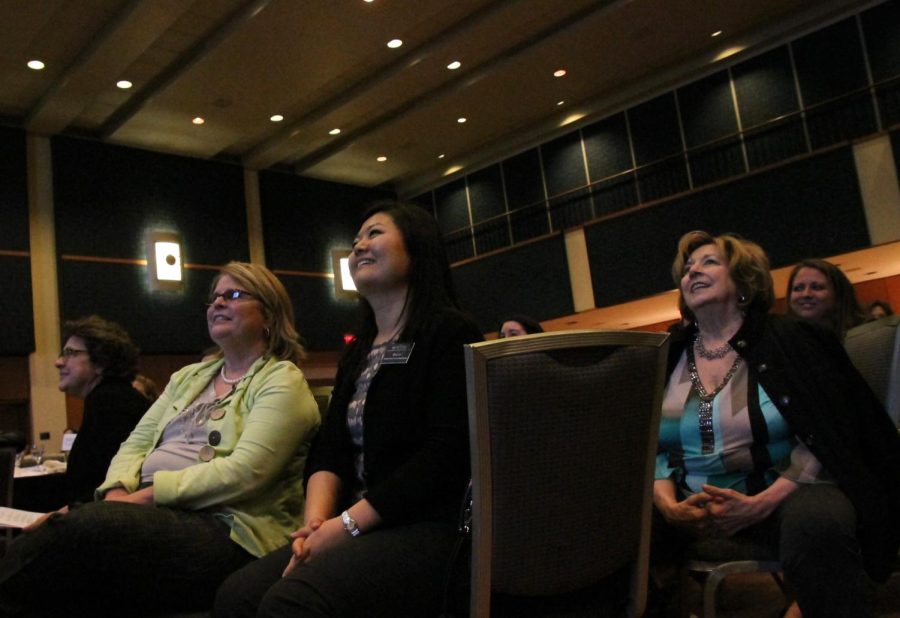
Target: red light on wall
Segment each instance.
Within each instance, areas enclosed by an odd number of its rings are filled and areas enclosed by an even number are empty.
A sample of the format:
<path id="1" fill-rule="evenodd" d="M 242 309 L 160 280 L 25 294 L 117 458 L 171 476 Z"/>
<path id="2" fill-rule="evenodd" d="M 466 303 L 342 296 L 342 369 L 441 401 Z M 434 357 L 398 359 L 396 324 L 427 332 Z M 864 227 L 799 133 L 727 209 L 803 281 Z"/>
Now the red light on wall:
<path id="1" fill-rule="evenodd" d="M 343 336 L 343 340 L 345 345 L 349 345 L 350 344 L 356 340 L 356 336 L 354 334 L 350 333 L 345 333 Z"/>

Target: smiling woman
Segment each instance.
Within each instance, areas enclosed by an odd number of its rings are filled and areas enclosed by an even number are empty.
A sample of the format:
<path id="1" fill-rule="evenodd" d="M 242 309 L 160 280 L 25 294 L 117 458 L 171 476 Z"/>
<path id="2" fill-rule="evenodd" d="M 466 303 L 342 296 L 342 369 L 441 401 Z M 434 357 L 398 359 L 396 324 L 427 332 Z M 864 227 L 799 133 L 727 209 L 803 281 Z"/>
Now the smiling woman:
<path id="1" fill-rule="evenodd" d="M 305 499 L 301 476 L 309 445 L 319 423 L 319 410 L 296 363 L 303 353 L 293 323 L 293 309 L 284 287 L 268 269 L 259 265 L 229 262 L 214 280 L 206 316 L 210 336 L 219 348 L 209 358 L 175 372 L 165 390 L 118 449 L 95 495 L 102 500 L 67 511 L 63 509 L 13 542 L 0 564 L 0 615 L 18 615 L 25 608 L 37 615 L 50 615 L 76 605 L 82 613 L 101 615 L 138 615 L 150 610 L 208 608 L 219 583 L 231 572 L 252 560 L 289 542 L 289 534 L 300 517 Z M 71 338 L 59 366 L 73 363 L 72 382 L 92 382 L 93 371 L 80 351 L 80 340 Z"/>
<path id="2" fill-rule="evenodd" d="M 469 461 L 463 344 L 482 339 L 477 327 L 457 306 L 450 270 L 436 222 L 423 208 L 387 202 L 365 212 L 354 242 L 349 265 L 361 297 L 362 322 L 339 364 L 333 396 L 305 469 L 308 497 L 303 526 L 293 533 L 293 544 L 247 566 L 224 581 L 214 605 L 217 618 L 293 616 L 433 616 L 439 613 L 445 571 L 455 539 L 455 520 L 460 498 L 469 476 Z"/>
<path id="3" fill-rule="evenodd" d="M 840 268 L 824 260 L 816 259 L 807 259 L 798 263 L 790 273 L 787 289 L 788 305 L 788 314 L 816 322 L 831 330 L 842 340 L 849 329 L 864 322 L 864 314 L 859 304 L 852 284 Z"/>

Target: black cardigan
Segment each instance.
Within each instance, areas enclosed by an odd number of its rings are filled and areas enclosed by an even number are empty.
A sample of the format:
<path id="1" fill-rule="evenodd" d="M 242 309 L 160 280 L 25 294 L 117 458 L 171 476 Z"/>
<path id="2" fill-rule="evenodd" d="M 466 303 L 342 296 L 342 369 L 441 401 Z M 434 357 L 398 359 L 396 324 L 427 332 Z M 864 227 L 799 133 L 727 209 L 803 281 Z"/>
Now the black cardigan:
<path id="1" fill-rule="evenodd" d="M 761 385 L 788 423 L 793 433 L 812 451 L 853 503 L 857 513 L 857 531 L 866 570 L 875 580 L 885 580 L 896 561 L 900 537 L 900 439 L 886 412 L 868 385 L 852 364 L 843 347 L 832 333 L 812 323 L 783 316 L 750 314 L 730 343 L 747 364 L 751 390 Z M 669 353 L 669 376 L 695 331 L 694 326 L 673 332 Z"/>
<path id="2" fill-rule="evenodd" d="M 457 311 L 445 310 L 437 314 L 426 329 L 414 336 L 414 346 L 407 364 L 382 365 L 369 386 L 364 411 L 364 471 L 367 487 L 366 497 L 388 526 L 421 521 L 455 521 L 464 489 L 470 476 L 466 383 L 463 344 L 481 341 L 482 335 L 474 323 Z M 312 445 L 305 469 L 306 480 L 317 471 L 331 471 L 341 478 L 346 489 L 355 477 L 352 445 L 347 424 L 347 408 L 355 387 L 355 378 L 345 363 L 350 354 L 345 354 L 338 370 L 333 396 L 321 428 Z"/>
<path id="3" fill-rule="evenodd" d="M 152 403 L 132 387 L 130 381 L 120 378 L 107 377 L 94 387 L 84 400 L 84 415 L 77 437 L 69 455 L 66 473 L 67 504 L 93 501 L 94 490 L 103 483 L 112 457 Z"/>

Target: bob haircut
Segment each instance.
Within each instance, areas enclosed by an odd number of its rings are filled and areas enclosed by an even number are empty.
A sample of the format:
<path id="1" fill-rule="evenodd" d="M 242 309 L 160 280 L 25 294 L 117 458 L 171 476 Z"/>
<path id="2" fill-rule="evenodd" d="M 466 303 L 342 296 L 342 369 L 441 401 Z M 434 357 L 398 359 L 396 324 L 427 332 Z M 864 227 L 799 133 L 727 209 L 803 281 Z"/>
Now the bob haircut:
<path id="1" fill-rule="evenodd" d="M 704 231 L 692 231 L 683 235 L 679 241 L 676 256 L 672 266 L 672 278 L 679 292 L 679 308 L 682 316 L 691 321 L 695 321 L 695 316 L 685 303 L 681 287 L 685 264 L 692 253 L 699 247 L 710 244 L 716 245 L 725 257 L 730 275 L 736 286 L 739 298 L 738 307 L 746 313 L 767 313 L 775 303 L 774 286 L 769 269 L 769 261 L 765 252 L 757 243 L 743 239 L 733 233 L 714 236 Z"/>
<path id="2" fill-rule="evenodd" d="M 376 214 L 383 213 L 389 216 L 401 234 L 410 265 L 407 293 L 401 319 L 406 319 L 399 339 L 409 341 L 429 323 L 437 310 L 445 307 L 459 309 L 448 259 L 436 220 L 422 207 L 412 204 L 389 200 L 374 202 L 360 217 L 359 226 Z M 358 333 L 358 344 L 349 360 L 354 369 L 358 369 L 363 356 L 368 350 L 377 333 L 374 313 L 366 298 L 360 295 L 361 318 Z"/>
<path id="3" fill-rule="evenodd" d="M 305 357 L 303 346 L 299 343 L 299 335 L 294 325 L 294 314 L 292 304 L 285 288 L 278 278 L 266 267 L 258 264 L 233 261 L 225 265 L 214 279 L 210 289 L 212 294 L 220 278 L 227 275 L 234 280 L 236 284 L 259 300 L 263 306 L 263 314 L 267 325 L 264 334 L 267 341 L 265 356 L 290 361 L 297 364 Z M 212 355 L 221 356 L 223 352 L 219 349 Z"/>
<path id="4" fill-rule="evenodd" d="M 503 324 L 507 322 L 516 322 L 521 325 L 527 334 L 543 333 L 544 330 L 540 323 L 530 317 L 520 314 L 515 314 L 501 320 L 498 327 L 498 334 L 502 329 Z"/>
<path id="5" fill-rule="evenodd" d="M 128 334 L 119 324 L 104 319 L 96 315 L 91 315 L 80 319 L 66 322 L 63 328 L 63 341 L 73 336 L 81 338 L 84 342 L 91 362 L 101 369 L 101 374 L 105 377 L 114 377 L 132 380 L 136 374 L 139 351 Z"/>
<path id="6" fill-rule="evenodd" d="M 834 310 L 828 318 L 828 323 L 832 331 L 842 340 L 847 330 L 864 322 L 864 314 L 859 304 L 852 284 L 840 268 L 829 262 L 819 259 L 805 259 L 796 264 L 790 273 L 787 286 L 788 315 L 797 316 L 793 309 L 790 299 L 796 276 L 801 268 L 810 268 L 818 271 L 824 275 L 830 284 L 834 297 Z"/>

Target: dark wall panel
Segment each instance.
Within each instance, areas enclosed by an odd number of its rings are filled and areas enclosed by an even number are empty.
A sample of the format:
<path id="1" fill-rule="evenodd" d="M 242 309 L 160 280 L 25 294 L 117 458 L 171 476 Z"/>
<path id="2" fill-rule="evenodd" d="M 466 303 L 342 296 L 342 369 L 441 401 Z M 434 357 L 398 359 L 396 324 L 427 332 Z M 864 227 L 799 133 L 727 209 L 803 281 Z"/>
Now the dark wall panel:
<path id="1" fill-rule="evenodd" d="M 35 350 L 34 338 L 30 260 L 26 257 L 9 257 L 0 255 L 0 291 L 0 318 L 0 355 L 27 355 Z"/>
<path id="2" fill-rule="evenodd" d="M 274 172 L 260 172 L 259 179 L 267 264 L 270 268 L 321 273 L 332 272 L 331 249 L 350 247 L 365 209 L 372 202 L 393 196 L 386 192 Z"/>
<path id="3" fill-rule="evenodd" d="M 832 255 L 862 248 L 870 245 L 851 149 L 843 148 L 694 194 L 684 198 L 585 228 L 596 305 L 602 307 L 651 295 L 674 287 L 669 274 L 678 238 L 691 229 L 703 229 L 714 233 L 735 232 L 760 243 L 769 253 L 773 267 L 786 266 L 805 257 Z"/>
<path id="4" fill-rule="evenodd" d="M 0 355 L 25 355 L 34 351 L 34 340 L 30 260 L 26 253 L 29 249 L 28 205 L 25 134 L 22 130 L 0 127 L 0 223 L 0 251 L 17 252 L 10 255 L 0 255 L 0 347 Z"/>
<path id="5" fill-rule="evenodd" d="M 355 326 L 357 301 L 348 299 L 339 299 L 335 297 L 333 280 L 322 278 L 281 275 L 282 280 L 294 305 L 296 325 L 307 349 L 313 351 L 341 350 L 343 343 L 342 335 L 353 331 Z"/>
<path id="6" fill-rule="evenodd" d="M 547 192 L 548 196 L 552 197 L 571 190 L 585 186 L 587 182 L 585 171 L 585 165 L 579 131 L 575 131 L 540 146 Z"/>
<path id="7" fill-rule="evenodd" d="M 737 133 L 738 128 L 728 71 L 721 71 L 710 76 L 692 83 L 678 90 L 677 95 L 687 148 L 693 148 L 714 140 Z"/>
<path id="8" fill-rule="evenodd" d="M 545 199 L 539 153 L 537 149 L 532 149 L 506 160 L 502 163 L 505 181 L 508 207 L 510 211 L 541 202 Z"/>
<path id="9" fill-rule="evenodd" d="M 186 286 L 183 293 L 150 292 L 145 267 L 95 261 L 72 261 L 67 255 L 122 259 L 145 259 L 144 235 L 147 230 L 173 231 L 182 234 L 185 263 L 213 265 L 249 258 L 242 172 L 239 167 L 67 138 L 56 138 L 52 140 L 59 282 L 61 319 L 72 319 L 92 312 L 120 322 L 146 353 L 198 353 L 208 346 L 203 306 L 214 271 L 206 269 L 186 269 Z"/>
<path id="10" fill-rule="evenodd" d="M 773 119 L 800 110 L 788 46 L 782 46 L 735 65 L 731 70 L 742 126 L 746 129 Z"/>
<path id="11" fill-rule="evenodd" d="M 478 260 L 454 268 L 453 274 L 461 304 L 474 316 L 483 332 L 497 331 L 499 321 L 511 313 L 523 313 L 539 320 L 574 313 L 563 235 L 557 234 L 546 239 L 519 246 L 486 259 Z"/>
<path id="12" fill-rule="evenodd" d="M 435 190 L 435 198 L 437 218 L 442 233 L 447 234 L 470 226 L 468 203 L 465 178 L 461 178 Z"/>
<path id="13" fill-rule="evenodd" d="M 471 205 L 473 223 L 477 224 L 487 219 L 493 218 L 504 214 L 506 210 L 501 170 L 500 165 L 498 164 L 478 171 L 468 176 L 468 187 Z"/>
<path id="14" fill-rule="evenodd" d="M 52 142 L 57 246 L 59 254 L 68 254 L 120 258 L 145 258 L 144 233 L 148 230 L 174 231 L 181 234 L 184 242 L 184 259 L 186 263 L 219 264 L 232 260 L 247 260 L 249 255 L 242 171 L 240 167 L 68 138 L 54 138 Z"/>
<path id="15" fill-rule="evenodd" d="M 105 264 L 62 260 L 59 265 L 60 293 L 60 315 L 62 320 L 73 319 L 92 314 L 96 314 L 119 323 L 126 329 L 144 354 L 199 354 L 213 344 L 208 336 L 204 302 L 215 274 L 214 270 L 189 269 L 185 270 L 185 289 L 183 293 L 149 292 L 146 283 L 147 275 L 144 267 L 124 264 Z"/>
<path id="16" fill-rule="evenodd" d="M 624 111 L 586 127 L 582 132 L 590 177 L 592 182 L 626 171 L 633 167 L 627 125 Z"/>
<path id="17" fill-rule="evenodd" d="M 0 238 L 0 250 L 27 251 L 29 246 L 27 180 L 25 134 L 18 129 L 0 127 L 0 220 L 2 224 Z"/>
<path id="18" fill-rule="evenodd" d="M 855 18 L 849 18 L 807 35 L 792 43 L 797 74 L 805 106 L 814 105 L 864 87 L 867 83 L 867 79 L 862 50 Z"/>
<path id="19" fill-rule="evenodd" d="M 891 0 L 861 13 L 861 18 L 873 80 L 877 82 L 896 77 L 900 74 L 900 3 L 896 0 Z"/>
<path id="20" fill-rule="evenodd" d="M 627 111 L 631 132 L 635 159 L 638 166 L 645 165 L 682 151 L 682 144 L 675 102 L 674 93 L 669 92 L 636 106 Z"/>

